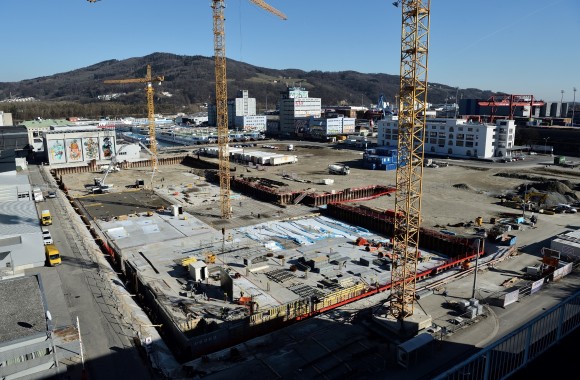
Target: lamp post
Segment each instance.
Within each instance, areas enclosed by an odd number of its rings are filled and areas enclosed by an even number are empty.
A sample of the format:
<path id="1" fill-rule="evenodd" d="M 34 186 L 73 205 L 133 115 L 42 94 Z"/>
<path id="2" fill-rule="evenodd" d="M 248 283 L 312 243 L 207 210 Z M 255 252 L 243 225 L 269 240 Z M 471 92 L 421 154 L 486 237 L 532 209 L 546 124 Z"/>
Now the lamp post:
<path id="1" fill-rule="evenodd" d="M 573 87 L 573 99 L 572 116 L 572 126 L 574 126 L 575 122 L 574 123 L 575 111 L 575 95 L 577 90 L 576 87 Z"/>
<path id="2" fill-rule="evenodd" d="M 545 137 L 547 138 L 543 138 L 545 142 L 544 149 L 544 154 L 546 154 L 547 148 L 547 140 L 551 137 Z"/>
<path id="3" fill-rule="evenodd" d="M 55 346 L 53 335 L 54 337 L 54 327 L 53 320 L 51 314 L 49 310 L 46 310 L 45 315 L 47 321 L 48 333 L 48 337 L 49 337 L 52 350 L 52 353 L 55 365 L 55 369 L 58 375 L 59 370 L 58 357 L 56 351 L 56 344 Z"/>
<path id="4" fill-rule="evenodd" d="M 525 217 L 526 206 L 527 200 L 527 191 L 528 185 L 526 182 L 525 187 L 524 196 L 522 202 L 522 211 L 523 209 L 522 217 L 526 218 Z"/>
<path id="5" fill-rule="evenodd" d="M 478 239 L 477 246 L 476 260 L 474 272 L 474 278 L 472 294 L 471 298 L 474 299 L 475 299 L 476 282 L 477 278 L 478 264 L 478 260 L 480 252 L 480 249 L 481 239 Z"/>
<path id="6" fill-rule="evenodd" d="M 563 117 L 563 98 L 564 90 L 561 90 L 561 100 L 560 104 L 561 106 L 560 113 L 560 117 Z"/>

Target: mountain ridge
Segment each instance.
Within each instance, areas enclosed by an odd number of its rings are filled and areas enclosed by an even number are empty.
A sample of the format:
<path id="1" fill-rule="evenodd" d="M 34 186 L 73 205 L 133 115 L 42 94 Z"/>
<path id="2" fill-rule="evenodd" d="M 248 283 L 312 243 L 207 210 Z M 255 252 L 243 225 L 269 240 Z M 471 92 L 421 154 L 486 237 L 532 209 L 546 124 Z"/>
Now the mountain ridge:
<path id="1" fill-rule="evenodd" d="M 6 101 L 12 97 L 25 98 L 32 97 L 41 102 L 77 102 L 81 104 L 102 103 L 101 97 L 116 93 L 125 94 L 108 101 L 126 105 L 141 105 L 145 104 L 144 84 L 104 84 L 105 79 L 122 79 L 145 78 L 147 64 L 151 65 L 153 76 L 165 76 L 161 85 L 155 83 L 155 107 L 162 109 L 179 107 L 188 109 L 214 101 L 215 86 L 214 57 L 180 55 L 156 52 L 142 57 L 134 57 L 122 60 L 110 59 L 85 67 L 62 73 L 14 82 L 0 82 L 0 101 Z M 227 59 L 228 97 L 234 98 L 238 90 L 249 90 L 249 97 L 256 98 L 259 113 L 267 107 L 272 110 L 281 93 L 286 90 L 287 85 L 305 87 L 311 97 L 322 98 L 322 104 L 326 106 L 347 105 L 365 105 L 376 104 L 380 95 L 384 94 L 385 100 L 393 102 L 399 91 L 399 76 L 380 73 L 365 74 L 352 70 L 334 72 L 308 71 L 297 69 L 271 69 Z M 428 101 L 435 104 L 455 101 L 458 92 L 465 98 L 487 98 L 497 93 L 473 88 L 463 89 L 436 83 L 429 83 Z"/>

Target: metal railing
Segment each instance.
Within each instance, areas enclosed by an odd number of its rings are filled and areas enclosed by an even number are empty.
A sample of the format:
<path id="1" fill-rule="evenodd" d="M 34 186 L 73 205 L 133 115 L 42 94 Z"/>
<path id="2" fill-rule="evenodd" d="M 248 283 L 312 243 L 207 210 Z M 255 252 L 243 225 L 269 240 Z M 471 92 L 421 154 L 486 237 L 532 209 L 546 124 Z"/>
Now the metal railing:
<path id="1" fill-rule="evenodd" d="M 485 348 L 465 361 L 460 363 L 434 378 L 434 380 L 461 379 L 480 379 L 485 380 L 506 379 L 551 348 L 557 344 L 564 338 L 576 330 L 580 324 L 580 291 L 565 300 L 494 343 Z"/>

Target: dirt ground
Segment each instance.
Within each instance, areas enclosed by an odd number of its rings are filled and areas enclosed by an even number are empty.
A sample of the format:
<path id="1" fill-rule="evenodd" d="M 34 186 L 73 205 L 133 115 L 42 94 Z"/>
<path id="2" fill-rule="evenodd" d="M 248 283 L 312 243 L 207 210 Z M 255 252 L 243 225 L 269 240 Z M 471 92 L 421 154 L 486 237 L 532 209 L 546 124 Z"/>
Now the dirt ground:
<path id="1" fill-rule="evenodd" d="M 545 165 L 552 157 L 545 156 L 519 162 L 502 164 L 479 161 L 445 160 L 450 166 L 435 168 L 424 168 L 422 206 L 423 226 L 441 228 L 463 232 L 461 228 L 455 228 L 450 225 L 472 222 L 479 216 L 487 223 L 491 218 L 501 217 L 503 213 L 521 214 L 522 210 L 505 207 L 497 196 L 514 191 L 523 184 L 531 184 L 539 180 L 565 180 L 571 187 L 570 199 L 580 196 L 580 170 L 555 168 Z M 396 185 L 395 171 L 369 170 L 362 168 L 362 150 L 342 149 L 330 145 L 314 143 L 295 143 L 295 152 L 284 152 L 285 144 L 279 144 L 281 149 L 273 152 L 293 154 L 298 157 L 298 163 L 276 166 L 263 166 L 261 170 L 238 163 L 230 162 L 236 176 L 265 178 L 281 182 L 280 190 L 327 192 L 349 188 L 376 185 Z M 219 186 L 207 183 L 203 177 L 197 176 L 202 172 L 181 165 L 161 166 L 153 179 L 153 189 L 170 202 L 179 201 L 192 207 L 201 207 L 209 213 L 219 213 Z M 134 168 L 110 173 L 106 181 L 115 185 L 114 191 L 127 191 L 137 178 L 144 179 L 147 188 L 151 186 L 151 168 Z M 103 173 L 88 173 L 62 176 L 73 196 L 88 195 L 84 185 L 93 184 L 93 177 L 102 177 Z M 366 206 L 382 209 L 394 209 L 395 197 L 391 196 L 364 202 Z M 342 163 L 352 167 L 349 175 L 329 175 L 327 167 L 333 163 Z M 238 194 L 232 194 L 232 203 L 241 203 L 245 197 Z M 569 214 L 570 223 L 578 225 L 579 214 Z M 333 185 L 320 184 L 321 179 L 334 179 Z M 259 147 L 245 148 L 246 152 L 251 150 L 270 151 Z M 201 157 L 205 160 L 216 162 L 216 159 Z"/>

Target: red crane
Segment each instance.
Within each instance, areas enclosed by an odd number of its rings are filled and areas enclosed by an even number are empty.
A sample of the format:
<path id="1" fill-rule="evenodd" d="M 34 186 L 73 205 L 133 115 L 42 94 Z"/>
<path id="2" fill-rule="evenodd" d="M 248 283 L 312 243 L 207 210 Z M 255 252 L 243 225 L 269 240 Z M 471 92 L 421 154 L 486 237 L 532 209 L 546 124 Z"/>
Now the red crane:
<path id="1" fill-rule="evenodd" d="M 503 95 L 499 96 L 493 96 L 487 100 L 483 101 L 478 101 L 478 106 L 486 106 L 491 107 L 491 122 L 493 122 L 495 117 L 495 112 L 498 107 L 509 107 L 509 116 L 511 120 L 513 120 L 515 107 L 521 107 L 526 106 L 535 107 L 544 106 L 545 102 L 541 100 L 534 100 L 533 95 Z"/>

